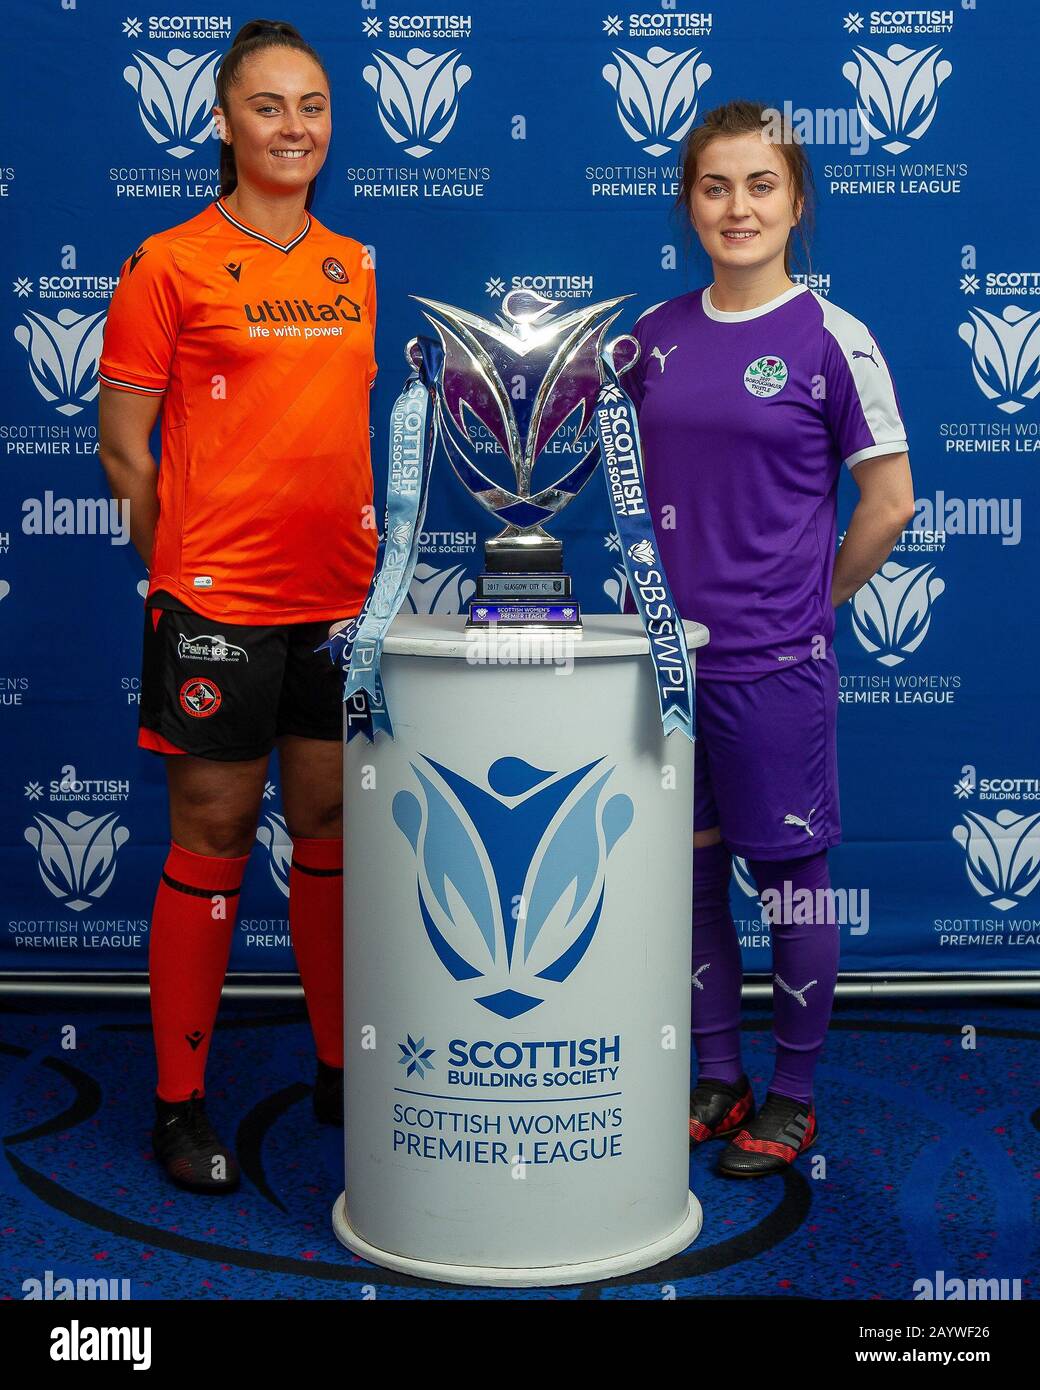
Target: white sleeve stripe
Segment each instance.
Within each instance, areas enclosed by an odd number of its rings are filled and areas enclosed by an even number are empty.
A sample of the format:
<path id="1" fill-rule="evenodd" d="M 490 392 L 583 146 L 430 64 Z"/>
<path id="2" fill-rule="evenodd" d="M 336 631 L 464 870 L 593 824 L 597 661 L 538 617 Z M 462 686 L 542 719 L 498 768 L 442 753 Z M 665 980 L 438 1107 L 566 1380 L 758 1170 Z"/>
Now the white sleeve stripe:
<path id="1" fill-rule="evenodd" d="M 656 304 L 649 307 L 640 314 L 635 322 L 637 323 L 668 301 L 661 301 Z"/>
<path id="2" fill-rule="evenodd" d="M 167 387 L 152 388 L 109 376 L 103 373 L 98 372 L 99 380 L 105 384 L 147 394 L 164 395 Z"/>
<path id="3" fill-rule="evenodd" d="M 871 458 L 904 453 L 908 452 L 908 441 L 903 438 L 888 442 L 876 444 L 858 451 L 849 456 L 844 462 L 850 469 L 863 460 Z"/>
<path id="4" fill-rule="evenodd" d="M 867 426 L 876 442 L 905 436 L 906 430 L 897 405 L 894 387 L 888 367 L 869 331 L 862 323 L 830 301 L 816 296 L 823 309 L 824 328 L 835 340 L 847 362 Z"/>

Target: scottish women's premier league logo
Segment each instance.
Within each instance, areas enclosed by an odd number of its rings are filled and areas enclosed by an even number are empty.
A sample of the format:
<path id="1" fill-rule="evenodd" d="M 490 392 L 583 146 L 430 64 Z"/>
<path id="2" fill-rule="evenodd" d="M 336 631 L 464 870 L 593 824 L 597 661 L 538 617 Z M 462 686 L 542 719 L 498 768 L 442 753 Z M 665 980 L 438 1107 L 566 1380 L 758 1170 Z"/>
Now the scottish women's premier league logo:
<path id="1" fill-rule="evenodd" d="M 411 763 L 420 794 L 401 789 L 392 800 L 393 818 L 416 854 L 420 914 L 429 940 L 442 965 L 457 982 L 470 984 L 475 1002 L 503 1018 L 514 1018 L 533 1009 L 570 976 L 587 952 L 599 925 L 606 892 L 606 861 L 633 821 L 633 803 L 626 794 L 608 794 L 607 787 L 615 770 L 602 758 L 566 773 L 543 771 L 516 757 L 501 757 L 488 768 L 486 789 L 425 756 L 421 764 Z"/>

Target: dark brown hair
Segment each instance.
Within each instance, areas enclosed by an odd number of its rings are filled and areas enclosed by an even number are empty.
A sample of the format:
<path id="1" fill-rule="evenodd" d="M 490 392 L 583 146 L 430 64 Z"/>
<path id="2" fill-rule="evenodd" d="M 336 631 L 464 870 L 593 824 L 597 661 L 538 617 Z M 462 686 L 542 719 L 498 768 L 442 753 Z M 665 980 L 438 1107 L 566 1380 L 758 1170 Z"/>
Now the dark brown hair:
<path id="1" fill-rule="evenodd" d="M 802 212 L 785 248 L 785 272 L 791 273 L 791 244 L 794 233 L 798 233 L 806 269 L 812 268 L 809 247 L 814 215 L 815 192 L 812 168 L 803 146 L 797 139 L 788 120 L 779 109 L 755 102 L 737 100 L 722 105 L 706 113 L 701 122 L 690 131 L 683 146 L 681 187 L 674 204 L 675 211 L 684 213 L 688 224 L 690 219 L 690 201 L 697 179 L 698 160 L 708 143 L 716 138 L 756 133 L 776 144 L 786 164 L 790 181 L 793 207 L 802 201 Z"/>
<path id="2" fill-rule="evenodd" d="M 247 22 L 239 29 L 217 72 L 216 81 L 216 103 L 224 113 L 228 126 L 228 102 L 231 88 L 239 79 L 243 63 L 255 54 L 271 47 L 282 47 L 303 53 L 317 64 L 328 82 L 328 71 L 315 50 L 305 42 L 296 28 L 287 22 L 256 19 Z M 234 190 L 238 181 L 237 170 L 233 146 L 222 141 L 220 151 L 220 176 L 221 196 L 226 196 Z M 310 208 L 314 193 L 315 182 L 312 178 L 307 192 L 306 207 Z"/>

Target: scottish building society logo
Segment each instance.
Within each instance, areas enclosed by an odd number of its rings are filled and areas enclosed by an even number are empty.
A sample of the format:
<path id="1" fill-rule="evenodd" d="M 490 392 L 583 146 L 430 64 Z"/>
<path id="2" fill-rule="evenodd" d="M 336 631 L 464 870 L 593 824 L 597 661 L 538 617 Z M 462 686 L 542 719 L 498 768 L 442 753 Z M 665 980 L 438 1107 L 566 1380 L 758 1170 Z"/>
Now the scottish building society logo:
<path id="1" fill-rule="evenodd" d="M 931 620 L 932 603 L 945 591 L 945 582 L 935 575 L 935 565 L 927 564 L 916 567 L 905 567 L 894 561 L 888 561 L 855 595 L 852 602 L 852 628 L 862 647 L 886 667 L 897 666 L 919 648 L 927 635 Z"/>
<path id="2" fill-rule="evenodd" d="M 614 770 L 602 758 L 568 773 L 545 772 L 514 756 L 497 759 L 487 771 L 488 791 L 425 756 L 422 767 L 411 764 L 423 796 L 401 789 L 394 798 L 391 813 L 416 855 L 419 906 L 426 933 L 442 965 L 457 982 L 470 982 L 475 1002 L 503 1018 L 515 1018 L 542 1003 L 553 986 L 567 980 L 586 953 L 598 926 L 604 901 L 606 860 L 633 820 L 633 803 L 626 794 L 603 795 Z"/>
<path id="3" fill-rule="evenodd" d="M 215 100 L 215 71 L 222 55 L 212 52 L 196 55 L 174 47 L 164 59 L 146 52 L 134 52 L 132 62 L 123 69 L 124 80 L 137 92 L 139 116 L 149 136 L 171 156 L 182 159 L 199 152 L 199 148 L 212 136 L 214 128 L 211 110 Z"/>
<path id="4" fill-rule="evenodd" d="M 891 154 L 903 153 L 928 130 L 937 112 L 938 88 L 953 72 L 949 60 L 939 60 L 943 49 L 935 44 L 919 51 L 894 42 L 884 55 L 863 47 L 854 49 L 854 57 L 843 65 L 842 74 L 856 89 L 858 112 L 864 129 Z"/>
<path id="5" fill-rule="evenodd" d="M 700 88 L 712 74 L 709 63 L 699 61 L 702 52 L 697 49 L 674 53 L 655 45 L 648 50 L 645 57 L 621 49 L 613 50 L 613 62 L 603 66 L 602 75 L 615 92 L 618 117 L 626 133 L 650 155 L 658 156 L 673 152 L 686 135 L 696 118 Z"/>
<path id="6" fill-rule="evenodd" d="M 958 335 L 972 353 L 971 365 L 975 381 L 982 393 L 1000 410 L 1009 414 L 1017 413 L 1040 392 L 1040 310 L 1028 311 L 1016 305 L 1007 305 L 1000 315 L 973 306 L 969 311 L 969 319 L 958 327 Z"/>
<path id="7" fill-rule="evenodd" d="M 425 157 L 450 134 L 457 116 L 460 90 L 472 77 L 472 69 L 461 61 L 458 49 L 435 55 L 415 46 L 403 58 L 382 50 L 373 54 L 374 62 L 363 69 L 363 79 L 376 93 L 378 100 L 377 112 L 384 129 L 393 141 L 415 158 Z"/>

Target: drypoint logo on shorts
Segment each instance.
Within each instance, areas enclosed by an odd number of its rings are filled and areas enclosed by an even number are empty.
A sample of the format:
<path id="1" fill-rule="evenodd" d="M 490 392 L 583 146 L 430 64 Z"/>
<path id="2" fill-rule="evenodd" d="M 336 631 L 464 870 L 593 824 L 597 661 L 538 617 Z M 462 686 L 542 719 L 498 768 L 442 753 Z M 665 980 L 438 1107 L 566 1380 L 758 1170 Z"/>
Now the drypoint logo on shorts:
<path id="1" fill-rule="evenodd" d="M 458 982 L 471 982 L 474 1001 L 502 1018 L 514 1018 L 542 1004 L 550 987 L 567 980 L 584 956 L 598 927 L 604 901 L 606 858 L 633 821 L 633 803 L 627 795 L 602 796 L 615 769 L 600 759 L 567 773 L 545 772 L 516 757 L 499 758 L 487 770 L 488 791 L 423 755 L 424 766 L 411 764 L 423 796 L 401 789 L 392 800 L 393 818 L 416 854 L 420 913 L 428 938 L 444 968 Z"/>
<path id="2" fill-rule="evenodd" d="M 222 56 L 218 53 L 210 52 L 194 55 L 179 48 L 171 48 L 165 58 L 146 52 L 134 52 L 132 62 L 123 69 L 123 78 L 137 92 L 139 117 L 149 136 L 169 155 L 181 160 L 198 153 L 213 133 L 212 107 L 215 101 L 215 70 Z"/>
<path id="3" fill-rule="evenodd" d="M 985 397 L 1003 412 L 1014 415 L 1040 394 L 1040 310 L 1029 311 L 1017 305 L 1007 305 L 999 315 L 974 306 L 969 309 L 969 319 L 958 326 L 958 335 L 971 351 L 971 367 L 976 384 Z"/>
<path id="4" fill-rule="evenodd" d="M 603 66 L 602 75 L 615 92 L 618 119 L 631 140 L 641 146 L 646 154 L 656 157 L 675 152 L 696 119 L 700 89 L 713 72 L 708 62 L 698 62 L 702 55 L 698 48 L 674 53 L 655 45 L 643 56 L 621 49 L 613 50 L 613 62 Z"/>
<path id="5" fill-rule="evenodd" d="M 879 663 L 888 667 L 900 664 L 920 647 L 930 628 L 932 603 L 945 591 L 945 582 L 936 576 L 933 563 L 910 568 L 888 560 L 874 577 L 856 593 L 852 601 L 852 628 L 862 647 L 877 658 Z"/>
<path id="6" fill-rule="evenodd" d="M 952 74 L 952 63 L 941 58 L 942 50 L 937 44 L 917 51 L 899 43 L 892 43 L 884 55 L 864 47 L 855 48 L 853 57 L 843 65 L 842 74 L 856 89 L 858 111 L 863 128 L 891 154 L 903 153 L 927 132 L 937 112 L 938 88 Z"/>
<path id="7" fill-rule="evenodd" d="M 222 704 L 222 693 L 214 681 L 205 678 L 193 677 L 183 683 L 179 693 L 180 703 L 185 712 L 193 717 L 201 718 L 213 716 Z"/>

